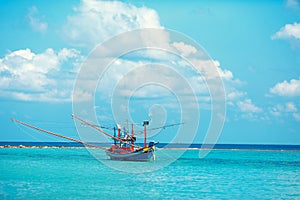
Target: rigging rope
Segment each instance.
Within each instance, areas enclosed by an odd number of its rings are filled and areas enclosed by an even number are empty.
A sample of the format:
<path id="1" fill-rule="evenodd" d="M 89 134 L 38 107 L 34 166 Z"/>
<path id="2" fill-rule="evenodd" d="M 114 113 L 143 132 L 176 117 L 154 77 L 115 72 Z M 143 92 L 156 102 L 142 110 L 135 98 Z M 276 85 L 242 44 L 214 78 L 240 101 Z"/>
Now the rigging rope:
<path id="1" fill-rule="evenodd" d="M 160 129 L 164 129 L 170 127 L 180 125 L 185 123 L 174 123 L 176 124 L 171 124 L 163 126 L 152 128 L 148 128 L 147 131 L 150 131 Z M 138 134 L 136 135 L 143 134 L 143 131 L 139 131 L 135 133 Z"/>

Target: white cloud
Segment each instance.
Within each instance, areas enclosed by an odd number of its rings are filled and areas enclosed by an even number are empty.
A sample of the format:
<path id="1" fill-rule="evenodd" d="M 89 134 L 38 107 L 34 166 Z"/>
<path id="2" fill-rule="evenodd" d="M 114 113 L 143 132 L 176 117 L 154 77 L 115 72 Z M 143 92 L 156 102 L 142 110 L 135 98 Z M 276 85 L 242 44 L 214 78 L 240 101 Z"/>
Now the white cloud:
<path id="1" fill-rule="evenodd" d="M 283 27 L 277 32 L 272 36 L 272 39 L 300 39 L 300 23 L 296 23 L 296 22 L 293 24 L 287 24 Z"/>
<path id="2" fill-rule="evenodd" d="M 247 112 L 254 113 L 261 112 L 262 110 L 262 109 L 258 107 L 253 104 L 251 99 L 245 99 L 247 100 L 237 102 L 237 105 L 242 112 Z"/>
<path id="3" fill-rule="evenodd" d="M 78 90 L 74 90 L 72 96 L 73 94 L 73 98 L 72 101 L 74 102 L 78 102 L 89 101 L 93 99 L 93 94 L 91 92 L 82 90 L 83 89 L 76 89 Z"/>
<path id="4" fill-rule="evenodd" d="M 233 74 L 230 70 L 226 69 L 222 69 L 221 66 L 220 62 L 218 60 L 208 59 L 194 58 L 190 58 L 189 61 L 190 61 L 194 64 L 197 69 L 201 74 L 201 75 L 207 79 L 212 79 L 221 78 L 223 82 L 229 83 L 240 84 L 240 81 L 235 79 L 234 78 Z"/>
<path id="5" fill-rule="evenodd" d="M 60 50 L 57 55 L 58 55 L 58 59 L 61 61 L 65 61 L 71 58 L 75 58 L 78 57 L 79 53 L 77 50 L 73 49 L 70 49 L 64 48 Z"/>
<path id="6" fill-rule="evenodd" d="M 37 54 L 33 53 L 30 49 L 17 50 L 9 53 L 4 57 L 0 59 L 0 96 L 7 98 L 29 101 L 29 100 L 40 101 L 57 101 L 61 100 L 63 101 L 70 100 L 72 85 L 72 80 L 75 76 L 74 71 L 76 69 L 76 65 L 71 64 L 78 62 L 78 59 L 81 59 L 79 52 L 73 49 L 63 49 L 56 53 L 53 49 L 49 48 L 45 52 Z M 66 68 L 63 66 L 67 65 Z"/>
<path id="7" fill-rule="evenodd" d="M 194 47 L 190 45 L 188 45 L 182 42 L 174 42 L 172 45 L 179 51 L 183 54 L 182 55 L 186 57 L 186 56 L 190 56 L 189 55 L 197 52 L 197 49 Z"/>
<path id="8" fill-rule="evenodd" d="M 291 8 L 298 8 L 300 5 L 298 1 L 299 0 L 287 0 L 286 5 Z"/>
<path id="9" fill-rule="evenodd" d="M 103 41 L 121 33 L 132 30 L 142 28 L 162 28 L 160 24 L 159 17 L 156 11 L 152 9 L 144 7 L 139 7 L 126 3 L 114 1 L 112 2 L 88 0 L 90 1 L 83 1 L 74 9 L 75 14 L 68 17 L 62 31 L 63 35 L 67 41 L 76 46 L 91 48 Z M 186 57 L 192 62 L 201 74 L 191 75 L 191 66 L 188 66 L 186 62 L 182 65 L 179 63 L 178 58 L 174 59 L 167 54 L 159 53 L 149 50 L 143 55 L 149 59 L 155 59 L 158 63 L 170 65 L 166 61 L 173 61 L 178 65 L 186 68 L 180 69 L 179 73 L 187 78 L 189 82 L 195 90 L 196 95 L 208 97 L 209 93 L 204 77 L 209 80 L 212 84 L 216 83 L 213 88 L 221 88 L 218 82 L 214 82 L 211 80 L 221 77 L 228 90 L 229 95 L 232 101 L 239 101 L 246 93 L 238 91 L 235 87 L 241 83 L 238 79 L 234 78 L 233 74 L 230 70 L 221 68 L 219 61 L 210 59 L 205 53 L 197 50 L 196 46 L 179 41 L 171 41 L 168 31 L 164 31 L 165 34 L 153 35 L 152 33 L 141 35 L 137 38 L 133 38 L 135 42 L 142 42 L 147 45 L 152 46 L 156 44 L 165 44 L 166 49 L 170 50 Z M 132 61 L 118 60 L 122 64 L 116 68 L 110 68 L 107 72 L 102 81 L 102 92 L 109 91 L 107 88 L 112 88 L 115 83 L 122 79 L 125 73 L 139 65 L 144 64 Z M 185 92 L 176 79 L 165 76 L 163 80 L 171 82 L 173 86 L 178 88 L 177 92 Z M 146 89 L 135 94 L 141 97 L 146 97 L 154 94 L 153 88 L 149 87 Z M 116 45 L 107 47 L 108 51 L 117 51 L 120 47 L 120 42 Z M 150 73 L 146 75 L 156 77 L 164 73 L 162 71 L 160 74 Z M 87 97 L 82 99 L 90 99 L 90 94 L 83 93 Z M 156 94 L 162 94 L 158 89 Z M 122 91 L 128 95 L 129 91 Z M 221 92 L 214 92 L 217 94 L 224 94 Z M 81 87 L 87 88 L 85 85 Z"/>
<path id="10" fill-rule="evenodd" d="M 285 108 L 286 112 L 297 112 L 297 109 L 294 103 L 290 102 L 288 102 L 284 105 L 286 105 L 286 110 Z"/>
<path id="11" fill-rule="evenodd" d="M 136 61 L 121 59 L 117 59 L 109 68 L 102 77 L 101 84 L 101 91 L 103 92 L 107 91 L 110 92 L 114 89 L 114 84 L 117 84 L 121 79 L 125 80 L 125 77 L 131 80 L 126 82 L 126 87 L 129 88 L 140 79 L 144 79 L 145 76 L 152 77 L 152 80 L 161 80 L 157 82 L 163 82 L 167 85 L 171 85 L 173 88 L 177 88 L 175 92 L 187 95 L 189 95 L 186 88 L 183 88 L 183 84 L 179 81 L 179 77 L 185 78 L 185 81 L 189 83 L 194 90 L 195 94 L 202 97 L 203 95 L 206 97 L 210 95 L 209 92 L 207 82 L 205 82 L 205 78 L 214 78 L 218 76 L 218 72 L 220 73 L 219 77 L 220 76 L 226 84 L 230 81 L 230 89 L 236 92 L 235 100 L 238 100 L 237 96 L 240 96 L 245 93 L 235 90 L 234 85 L 234 80 L 232 72 L 228 70 L 221 70 L 219 61 L 202 61 L 198 60 L 199 68 L 201 68 L 204 74 L 198 74 L 192 67 L 188 67 L 188 63 L 182 63 L 182 60 L 177 60 L 170 62 L 173 58 L 166 60 L 159 60 L 157 61 L 161 66 L 159 71 L 156 70 L 144 72 L 138 70 L 128 78 L 128 73 L 132 70 L 136 69 L 139 67 L 152 63 L 147 61 Z M 135 94 L 140 97 L 163 95 L 163 92 L 159 90 L 154 91 L 152 87 L 148 87 L 139 92 Z M 208 75 L 204 72 L 210 71 L 212 67 L 217 68 L 214 72 L 210 72 L 211 77 L 204 77 Z M 171 69 L 177 71 L 177 77 L 173 77 L 169 74 Z M 124 89 L 123 94 L 130 95 L 131 91 Z M 211 86 L 215 88 L 221 87 L 218 85 L 215 86 Z M 102 95 L 105 96 L 111 96 L 109 95 Z"/>
<path id="12" fill-rule="evenodd" d="M 227 100 L 237 100 L 241 98 L 242 97 L 246 96 L 246 93 L 244 92 L 239 91 L 235 90 L 234 91 L 228 92 L 227 95 Z"/>
<path id="13" fill-rule="evenodd" d="M 280 116 L 281 114 L 286 113 L 297 112 L 297 109 L 294 103 L 292 102 L 288 102 L 284 104 L 278 104 L 274 107 L 270 111 L 272 115 L 276 116 Z"/>
<path id="14" fill-rule="evenodd" d="M 219 73 L 222 79 L 225 80 L 232 80 L 233 78 L 233 73 L 230 71 L 226 69 L 224 69 L 218 68 Z"/>
<path id="15" fill-rule="evenodd" d="M 276 117 L 293 117 L 295 120 L 300 121 L 300 115 L 296 106 L 293 102 L 287 102 L 284 104 L 278 104 L 275 106 L 269 109 L 270 114 Z"/>
<path id="16" fill-rule="evenodd" d="M 46 32 L 48 27 L 48 23 L 42 21 L 43 17 L 39 15 L 39 12 L 37 7 L 36 6 L 32 6 L 29 10 L 29 12 L 26 17 L 31 28 L 35 31 L 39 32 L 44 33 Z"/>
<path id="17" fill-rule="evenodd" d="M 117 84 L 124 85 L 120 88 L 122 88 L 121 95 L 128 96 L 132 95 L 132 89 L 142 85 L 137 85 L 137 83 L 142 83 L 146 80 L 150 81 L 151 78 L 152 86 L 147 85 L 141 89 L 141 88 L 135 93 L 135 97 L 145 98 L 148 97 L 162 97 L 166 95 L 170 95 L 165 91 L 168 89 L 156 85 L 156 83 L 162 86 L 167 86 L 172 88 L 176 88 L 175 93 L 185 94 L 187 88 L 183 87 L 184 86 L 183 82 L 190 82 L 195 87 L 199 88 L 199 82 L 204 82 L 200 78 L 194 76 L 189 79 L 182 79 L 187 75 L 184 70 L 176 73 L 176 66 L 169 66 L 161 60 L 160 65 L 155 65 L 151 66 L 151 63 L 139 61 L 135 61 L 119 59 L 114 62 L 102 77 L 101 82 L 99 82 L 100 89 L 102 93 L 108 92 L 111 93 Z M 205 91 L 207 92 L 206 86 L 200 85 L 203 86 Z M 102 96 L 111 96 L 107 94 Z M 197 90 L 197 93 L 202 91 Z"/>
<path id="18" fill-rule="evenodd" d="M 84 47 L 93 47 L 101 42 L 118 34 L 131 30 L 142 28 L 160 28 L 159 16 L 155 10 L 144 7 L 139 7 L 126 3 L 115 1 L 105 1 L 87 0 L 83 0 L 79 6 L 74 9 L 75 14 L 71 16 L 68 16 L 67 21 L 63 28 L 63 37 L 73 45 Z"/>
<path id="19" fill-rule="evenodd" d="M 295 120 L 300 121 L 300 114 L 298 113 L 293 113 L 293 116 Z"/>
<path id="20" fill-rule="evenodd" d="M 140 28 L 162 28 L 159 21 L 159 17 L 156 11 L 152 9 L 144 7 L 139 7 L 126 3 L 114 1 L 115 2 L 97 1 L 92 0 L 88 1 L 82 1 L 80 5 L 75 8 L 75 14 L 71 16 L 68 16 L 67 21 L 63 28 L 63 34 L 68 41 L 74 45 L 86 47 L 90 47 L 116 35 L 123 32 Z M 155 32 L 142 35 L 134 39 L 147 45 L 149 41 L 151 46 L 155 46 L 156 43 L 163 44 L 168 49 L 176 52 L 186 57 L 192 56 L 194 60 L 192 60 L 196 65 L 197 69 L 201 71 L 201 75 L 209 79 L 215 79 L 219 77 L 224 81 L 231 84 L 231 87 L 236 84 L 240 84 L 233 79 L 233 74 L 230 70 L 222 69 L 220 67 L 220 63 L 205 56 L 192 45 L 184 43 L 179 41 L 171 42 L 167 31 L 162 31 L 156 37 Z M 163 53 L 159 53 L 148 50 L 142 53 L 149 58 L 155 59 L 160 63 L 167 61 L 174 60 L 168 55 L 163 55 Z M 128 71 L 129 68 L 123 66 L 127 64 L 123 62 L 122 69 L 119 68 L 111 75 L 106 76 L 108 80 L 107 82 L 112 82 L 122 78 L 122 74 L 120 77 L 120 72 Z M 194 83 L 198 83 L 197 91 L 207 91 L 207 86 L 203 84 L 203 79 L 200 85 L 198 79 L 189 77 Z M 108 50 L 115 50 L 115 46 L 111 46 Z M 141 63 L 131 63 L 134 66 Z M 183 75 L 188 74 L 185 70 L 183 74 Z M 120 48 L 119 42 L 116 48 Z"/>
<path id="21" fill-rule="evenodd" d="M 300 96 L 300 78 L 298 79 L 293 79 L 288 82 L 286 80 L 280 83 L 278 83 L 268 91 L 270 91 L 270 93 L 275 94 L 280 96 L 284 96 L 293 97 Z"/>

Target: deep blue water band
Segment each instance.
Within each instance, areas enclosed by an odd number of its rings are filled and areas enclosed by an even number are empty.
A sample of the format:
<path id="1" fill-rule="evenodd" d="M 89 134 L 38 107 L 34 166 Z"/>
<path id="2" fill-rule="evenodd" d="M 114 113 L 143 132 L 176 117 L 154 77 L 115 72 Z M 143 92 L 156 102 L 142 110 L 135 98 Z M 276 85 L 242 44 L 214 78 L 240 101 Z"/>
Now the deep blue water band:
<path id="1" fill-rule="evenodd" d="M 289 145 L 269 144 L 215 144 L 213 148 L 214 149 L 244 149 L 263 150 L 300 150 L 300 145 Z M 28 146 L 41 146 L 70 147 L 83 147 L 83 145 L 78 143 L 70 142 L 0 142 L 0 146 L 21 146 L 19 145 Z M 198 148 L 204 147 L 205 149 L 205 145 L 202 147 L 202 144 L 184 144 L 160 143 L 156 146 L 159 148 L 165 148 L 163 147 L 172 148 Z M 101 146 L 109 147 L 111 143 L 91 143 L 93 144 Z"/>

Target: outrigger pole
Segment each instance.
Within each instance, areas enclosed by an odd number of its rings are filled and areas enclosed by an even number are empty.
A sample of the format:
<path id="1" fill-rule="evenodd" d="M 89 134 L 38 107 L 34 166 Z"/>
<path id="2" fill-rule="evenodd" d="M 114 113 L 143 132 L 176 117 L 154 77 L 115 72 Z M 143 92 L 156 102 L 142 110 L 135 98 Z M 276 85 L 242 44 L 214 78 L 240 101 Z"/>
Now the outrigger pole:
<path id="1" fill-rule="evenodd" d="M 80 141 L 81 140 L 78 140 L 68 137 L 52 132 L 36 127 L 26 123 L 13 118 L 10 119 L 14 122 L 16 122 L 23 125 L 39 131 L 52 135 L 62 138 L 72 141 L 82 144 L 89 147 L 98 148 L 103 150 L 107 150 L 108 149 L 100 146 L 95 145 Z"/>
<path id="2" fill-rule="evenodd" d="M 49 131 L 45 130 L 35 126 L 29 124 L 18 120 L 13 118 L 11 118 L 12 121 L 23 125 L 39 131 L 42 132 L 58 137 L 75 142 L 82 144 L 88 147 L 91 147 L 100 149 L 104 150 L 108 150 L 108 148 L 106 148 L 88 143 L 69 137 L 65 136 Z M 144 147 L 136 146 L 135 145 L 121 139 L 111 135 L 105 132 L 96 126 L 72 114 L 72 117 L 89 126 L 97 130 L 107 136 L 121 142 L 121 143 L 125 143 L 134 148 L 135 147 L 139 149 L 137 150 L 141 150 L 147 148 L 146 139 L 146 130 L 144 133 Z M 146 125 L 150 124 L 149 123 L 149 121 L 144 121 L 143 126 L 144 124 L 144 130 L 146 129 Z M 134 133 L 132 133 L 132 136 L 134 136 Z"/>
<path id="3" fill-rule="evenodd" d="M 130 143 L 119 138 L 119 130 L 120 130 L 118 127 L 118 137 L 115 137 L 107 133 L 99 128 L 95 125 L 88 122 L 73 114 L 71 114 L 72 117 L 89 126 L 93 128 L 107 136 L 114 139 L 115 140 L 122 142 L 120 143 L 125 143 L 131 146 L 132 147 L 136 147 L 140 149 L 144 149 L 138 146 L 136 146 Z"/>

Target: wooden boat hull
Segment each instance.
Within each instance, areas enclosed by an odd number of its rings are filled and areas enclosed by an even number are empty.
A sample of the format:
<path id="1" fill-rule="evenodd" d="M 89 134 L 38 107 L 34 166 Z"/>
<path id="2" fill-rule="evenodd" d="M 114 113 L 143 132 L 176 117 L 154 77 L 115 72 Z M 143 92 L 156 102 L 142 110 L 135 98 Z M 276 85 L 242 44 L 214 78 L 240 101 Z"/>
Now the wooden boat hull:
<path id="1" fill-rule="evenodd" d="M 110 158 L 111 160 L 128 161 L 148 161 L 152 159 L 154 155 L 154 150 L 152 149 L 147 150 L 149 151 L 142 151 L 144 150 L 138 151 L 125 153 L 117 152 L 106 151 L 106 153 Z"/>

